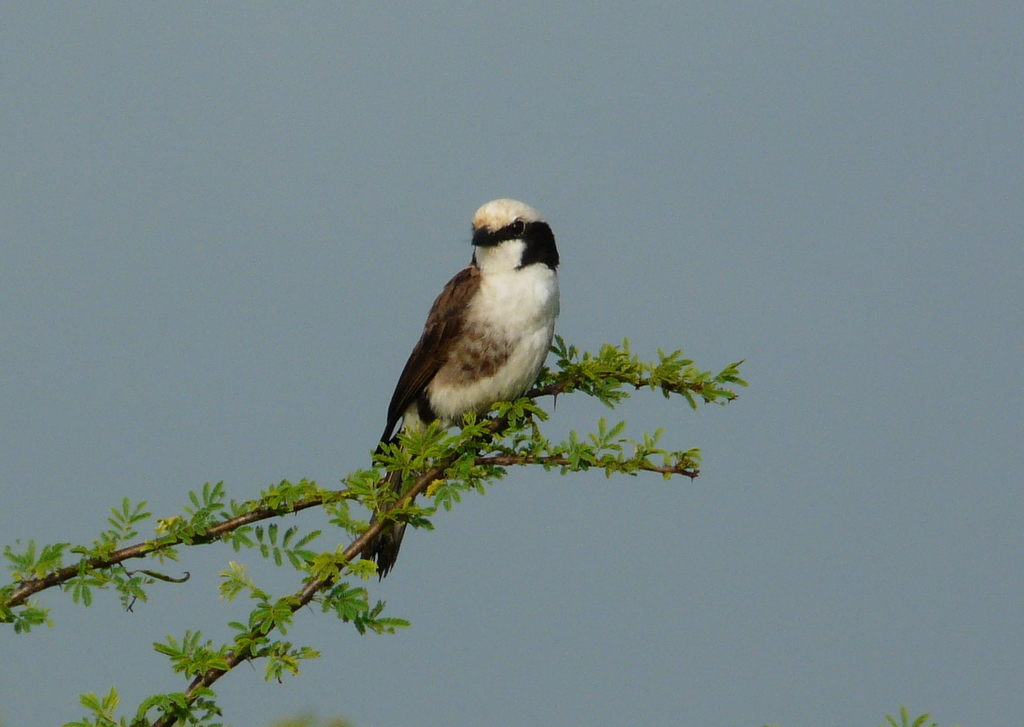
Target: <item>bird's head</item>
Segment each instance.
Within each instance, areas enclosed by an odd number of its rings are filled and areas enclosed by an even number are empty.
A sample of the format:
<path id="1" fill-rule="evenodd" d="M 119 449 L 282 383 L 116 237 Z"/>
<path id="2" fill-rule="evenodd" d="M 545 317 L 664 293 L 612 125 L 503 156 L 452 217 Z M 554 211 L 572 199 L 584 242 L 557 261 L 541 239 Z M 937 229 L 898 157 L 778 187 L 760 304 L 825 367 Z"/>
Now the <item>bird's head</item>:
<path id="1" fill-rule="evenodd" d="M 534 209 L 519 201 L 508 199 L 499 199 L 487 203 L 478 209 L 472 220 L 474 253 L 473 262 L 484 272 L 497 272 L 514 270 L 534 264 L 543 264 L 554 270 L 558 267 L 559 257 L 553 234 L 549 226 Z"/>

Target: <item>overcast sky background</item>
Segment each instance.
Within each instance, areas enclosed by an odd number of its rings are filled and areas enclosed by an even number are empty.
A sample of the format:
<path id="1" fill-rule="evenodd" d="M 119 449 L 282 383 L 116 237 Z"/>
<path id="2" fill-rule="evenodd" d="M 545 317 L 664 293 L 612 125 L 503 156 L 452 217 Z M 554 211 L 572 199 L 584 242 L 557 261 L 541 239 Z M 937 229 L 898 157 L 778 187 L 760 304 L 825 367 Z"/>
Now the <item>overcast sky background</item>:
<path id="1" fill-rule="evenodd" d="M 283 685 L 263 683 L 261 666 L 239 668 L 216 685 L 229 725 L 260 725 L 310 709 L 366 727 L 394 725 L 875 725 L 903 704 L 949 725 L 1019 725 L 1024 717 L 1024 373 L 1024 4 L 1000 3 L 519 4 L 447 3 L 428 12 L 405 5 L 8 3 L 0 7 L 0 541 L 90 541 L 125 494 L 164 517 L 180 511 L 188 490 L 223 479 L 239 501 L 282 479 L 312 478 L 328 487 L 369 460 L 395 381 L 436 293 L 470 257 L 469 220 L 479 204 L 500 196 L 521 199 L 547 215 L 562 251 L 560 334 L 585 349 L 627 338 L 643 356 L 681 347 L 705 369 L 743 358 L 751 386 L 734 405 L 697 411 L 643 392 L 610 417 L 628 419 L 632 436 L 663 425 L 670 448 L 703 447 L 704 471 L 696 482 L 520 471 L 408 537 L 393 576 L 370 592 L 414 625 L 394 637 L 361 636 L 341 622 L 303 611 L 290 638 L 324 653 Z M 150 643 L 192 628 L 219 640 L 250 605 L 216 600 L 216 575 L 233 557 L 279 594 L 296 589 L 295 577 L 223 548 L 183 553 L 191 583 L 153 586 L 150 601 L 125 614 L 110 593 L 85 610 L 53 590 L 42 595 L 57 624 L 24 637 L 0 630 L 0 716 L 7 727 L 59 724 L 83 715 L 76 695 L 118 687 L 129 715 L 146 695 L 185 687 Z M 563 397 L 546 430 L 557 439 L 607 413 L 594 403 Z"/>

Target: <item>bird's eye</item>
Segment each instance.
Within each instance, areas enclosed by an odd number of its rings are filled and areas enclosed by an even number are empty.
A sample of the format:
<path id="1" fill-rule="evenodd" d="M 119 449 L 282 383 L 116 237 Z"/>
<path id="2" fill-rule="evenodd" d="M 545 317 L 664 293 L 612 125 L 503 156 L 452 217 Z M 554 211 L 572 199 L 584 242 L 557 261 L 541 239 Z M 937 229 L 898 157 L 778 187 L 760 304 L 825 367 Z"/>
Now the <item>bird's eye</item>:
<path id="1" fill-rule="evenodd" d="M 509 225 L 509 229 L 511 233 L 517 236 L 521 235 L 525 230 L 525 223 L 521 219 L 517 219 Z"/>

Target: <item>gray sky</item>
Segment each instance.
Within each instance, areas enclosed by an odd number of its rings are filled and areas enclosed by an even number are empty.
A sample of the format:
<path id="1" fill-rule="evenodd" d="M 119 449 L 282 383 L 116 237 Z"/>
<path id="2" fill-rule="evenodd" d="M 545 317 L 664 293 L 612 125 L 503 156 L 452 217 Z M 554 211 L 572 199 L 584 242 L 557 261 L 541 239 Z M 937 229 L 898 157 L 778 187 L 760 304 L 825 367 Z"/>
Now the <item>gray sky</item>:
<path id="1" fill-rule="evenodd" d="M 562 251 L 560 334 L 585 349 L 628 337 L 639 354 L 681 347 L 707 369 L 742 358 L 751 387 L 733 406 L 698 411 L 642 394 L 610 416 L 629 420 L 631 435 L 663 425 L 671 448 L 704 447 L 704 471 L 696 483 L 521 471 L 409 537 L 393 576 L 370 592 L 414 627 L 393 637 L 365 637 L 329 618 L 303 612 L 290 636 L 324 652 L 297 679 L 266 686 L 261 669 L 239 668 L 216 686 L 229 724 L 258 725 L 308 709 L 373 725 L 874 725 L 903 703 L 948 725 L 1018 725 L 1024 716 L 1024 492 L 1022 488 L 1024 205 L 1022 182 L 1024 11 L 1019 3 L 577 5 L 449 3 L 428 13 L 404 6 L 5 3 L 0 10 L 0 418 L 0 540 L 89 541 L 125 494 L 165 516 L 180 510 L 188 490 L 221 479 L 239 501 L 283 478 L 334 483 L 367 461 L 399 371 L 442 284 L 469 259 L 469 217 L 485 200 L 511 195 L 545 212 Z M 131 614 L 104 593 L 90 609 L 70 605 L 70 594 L 45 593 L 57 625 L 26 637 L 0 630 L 0 716 L 8 727 L 56 724 L 81 716 L 77 694 L 117 686 L 129 711 L 147 694 L 183 688 L 150 643 L 192 627 L 220 640 L 249 604 L 216 601 L 216 573 L 235 557 L 280 594 L 294 588 L 294 577 L 260 566 L 256 553 L 187 553 L 188 586 L 161 585 Z M 591 402 L 562 398 L 546 430 L 557 439 L 607 413 Z"/>

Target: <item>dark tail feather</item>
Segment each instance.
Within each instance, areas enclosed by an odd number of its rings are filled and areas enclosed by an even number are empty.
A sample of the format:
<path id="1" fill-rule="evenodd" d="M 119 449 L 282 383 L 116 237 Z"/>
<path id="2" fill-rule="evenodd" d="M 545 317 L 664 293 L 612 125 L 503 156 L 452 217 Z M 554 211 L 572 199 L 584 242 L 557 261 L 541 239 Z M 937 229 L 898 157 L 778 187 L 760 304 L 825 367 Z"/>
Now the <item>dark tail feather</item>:
<path id="1" fill-rule="evenodd" d="M 392 523 L 385 524 L 381 532 L 365 546 L 361 553 L 362 558 L 376 561 L 380 581 L 390 572 L 396 562 L 406 527 L 405 523 Z M 385 477 L 385 481 L 389 484 L 393 492 L 400 495 L 402 484 L 402 478 L 399 472 L 388 472 Z M 377 513 L 374 513 L 370 521 L 371 525 L 378 521 Z"/>

